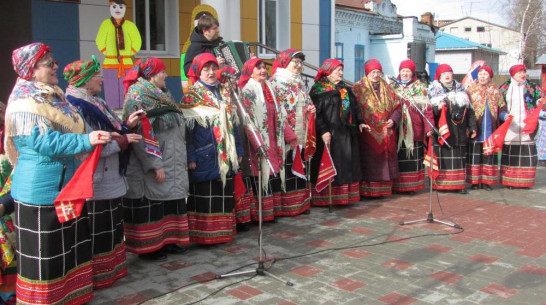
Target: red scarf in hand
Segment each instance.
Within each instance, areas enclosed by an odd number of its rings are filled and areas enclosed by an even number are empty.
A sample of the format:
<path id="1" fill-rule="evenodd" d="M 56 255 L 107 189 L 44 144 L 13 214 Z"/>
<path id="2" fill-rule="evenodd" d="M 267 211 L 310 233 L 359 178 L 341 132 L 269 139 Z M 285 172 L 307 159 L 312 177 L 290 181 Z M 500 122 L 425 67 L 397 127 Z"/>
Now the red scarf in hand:
<path id="1" fill-rule="evenodd" d="M 524 120 L 525 125 L 521 132 L 524 134 L 532 134 L 536 129 L 538 125 L 540 113 L 546 101 L 546 98 L 543 98 L 539 104 L 533 109 L 531 111 L 527 117 Z"/>
<path id="2" fill-rule="evenodd" d="M 334 164 L 328 149 L 325 144 L 324 148 L 319 168 L 319 171 L 316 184 L 316 188 L 317 192 L 320 192 L 329 185 L 330 182 L 334 180 L 334 178 L 337 174 Z"/>
<path id="3" fill-rule="evenodd" d="M 484 155 L 490 155 L 497 152 L 501 151 L 503 146 L 505 137 L 513 118 L 511 115 L 507 120 L 496 129 L 486 140 L 483 144 L 483 151 Z"/>
<path id="4" fill-rule="evenodd" d="M 443 140 L 449 138 L 450 134 L 449 127 L 447 123 L 447 117 L 446 119 L 447 113 L 447 108 L 445 105 L 441 110 L 441 112 L 440 117 L 438 122 L 439 128 L 439 132 L 442 137 L 439 137 L 438 141 L 442 146 L 445 142 Z"/>

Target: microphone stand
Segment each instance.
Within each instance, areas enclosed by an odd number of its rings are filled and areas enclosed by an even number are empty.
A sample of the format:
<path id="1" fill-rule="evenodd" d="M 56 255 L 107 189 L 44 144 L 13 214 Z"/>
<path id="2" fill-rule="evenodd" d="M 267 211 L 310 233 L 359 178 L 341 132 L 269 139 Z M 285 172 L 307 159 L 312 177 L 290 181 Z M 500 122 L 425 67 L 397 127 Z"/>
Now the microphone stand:
<path id="1" fill-rule="evenodd" d="M 432 207 L 432 197 L 434 179 L 433 174 L 433 162 L 432 157 L 430 161 L 429 172 L 429 179 L 430 183 L 429 188 L 429 210 L 426 218 L 403 222 L 400 222 L 399 225 L 406 225 L 424 222 L 433 223 L 438 223 L 459 229 L 463 228 L 458 224 L 440 220 L 434 218 Z M 447 147 L 452 148 L 449 144 L 425 115 L 415 101 L 412 96 L 407 93 L 394 79 L 389 79 L 392 81 L 388 84 L 391 85 L 391 83 L 396 94 L 401 98 L 406 100 L 417 110 L 420 115 L 424 120 L 432 129 L 434 133 L 443 139 L 444 143 Z M 434 151 L 434 142 L 436 141 L 431 141 L 433 146 L 427 149 Z M 399 88 L 401 90 L 395 90 Z"/>
<path id="2" fill-rule="evenodd" d="M 257 188 L 258 198 L 259 236 L 258 240 L 259 256 L 258 265 L 256 269 L 249 270 L 224 274 L 216 276 L 216 279 L 242 275 L 254 274 L 263 276 L 267 275 L 274 279 L 284 283 L 289 286 L 295 285 L 291 281 L 287 281 L 267 271 L 265 265 L 265 259 L 263 255 L 263 233 L 262 228 L 263 224 L 262 209 L 262 181 L 261 158 L 265 159 L 271 169 L 271 173 L 275 175 L 264 146 L 260 146 L 256 154 L 258 171 L 258 190 Z M 238 96 L 232 83 L 228 80 L 229 85 L 231 89 L 241 113 L 244 118 L 245 126 L 248 126 L 251 133 L 258 143 L 263 143 L 263 141 L 259 141 L 261 138 L 256 131 Z"/>

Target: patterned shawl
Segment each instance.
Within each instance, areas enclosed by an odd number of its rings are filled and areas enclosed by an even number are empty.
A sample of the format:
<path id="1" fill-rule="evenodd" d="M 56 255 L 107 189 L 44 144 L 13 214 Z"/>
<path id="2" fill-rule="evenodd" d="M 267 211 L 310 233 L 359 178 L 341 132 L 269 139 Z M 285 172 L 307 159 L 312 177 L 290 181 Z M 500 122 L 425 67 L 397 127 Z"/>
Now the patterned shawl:
<path id="1" fill-rule="evenodd" d="M 364 135 L 368 137 L 368 141 L 377 152 L 381 153 L 387 148 L 389 140 L 386 124 L 390 116 L 398 106 L 399 102 L 395 92 L 382 78 L 379 82 L 379 97 L 371 82 L 366 77 L 364 77 L 352 87 L 353 92 L 357 98 L 359 107 L 362 112 L 364 120 L 371 128 L 371 132 L 364 132 Z"/>
<path id="2" fill-rule="evenodd" d="M 267 123 L 267 113 L 266 102 L 262 87 L 260 83 L 250 78 L 244 87 L 241 93 L 241 98 L 243 106 L 249 117 L 252 125 L 250 128 L 254 128 L 260 136 L 264 145 L 268 146 L 269 142 L 269 127 Z M 284 160 L 285 162 L 284 124 L 286 117 L 286 112 L 276 99 L 274 94 L 272 94 L 277 116 L 275 140 L 279 148 L 279 152 L 273 152 L 269 151 L 269 153 L 278 153 L 278 158 L 284 161 L 280 167 L 280 172 L 282 189 L 285 190 L 285 173 Z M 270 169 L 266 161 L 262 158 L 261 162 L 262 174 L 262 184 L 264 191 L 268 191 L 268 185 Z M 264 85 L 268 87 L 272 92 L 270 83 L 265 80 Z"/>
<path id="3" fill-rule="evenodd" d="M 454 80 L 454 84 L 452 90 L 448 90 L 445 86 L 443 86 L 441 82 L 437 80 L 435 80 L 429 85 L 428 92 L 429 97 L 432 105 L 437 105 L 445 98 L 446 98 L 449 92 L 465 92 L 464 86 L 460 83 Z"/>
<path id="4" fill-rule="evenodd" d="M 100 64 L 94 55 L 92 55 L 91 60 L 87 61 L 80 60 L 71 63 L 66 66 L 63 71 L 63 75 L 70 85 L 77 87 L 81 86 L 90 80 L 95 74 L 100 72 L 101 68 Z"/>
<path id="5" fill-rule="evenodd" d="M 120 118 L 115 114 L 103 99 L 98 96 L 92 96 L 87 93 L 87 90 L 81 87 L 76 87 L 69 85 L 66 91 L 66 95 L 75 97 L 75 98 L 83 100 L 98 108 L 107 119 L 114 129 L 118 131 L 122 131 L 122 122 Z M 82 114 L 86 119 L 86 121 L 92 125 L 96 125 L 94 120 L 87 120 L 89 113 L 82 112 Z M 95 129 L 106 130 L 101 126 L 94 126 Z"/>
<path id="6" fill-rule="evenodd" d="M 179 106 L 182 110 L 187 126 L 191 129 L 196 123 L 205 128 L 212 126 L 218 154 L 218 161 L 221 179 L 225 187 L 226 177 L 230 169 L 237 171 L 239 166 L 234 135 L 234 125 L 238 124 L 238 120 L 231 101 L 231 90 L 228 83 L 219 84 L 221 99 L 217 98 L 216 95 L 199 81 L 190 87 L 182 102 Z"/>
<path id="7" fill-rule="evenodd" d="M 277 69 L 282 68 L 286 68 L 289 64 L 293 57 L 298 54 L 302 54 L 302 51 L 295 49 L 287 49 L 278 53 L 276 58 L 273 63 L 272 70 L 272 75 L 276 75 Z"/>
<path id="8" fill-rule="evenodd" d="M 12 63 L 15 71 L 19 77 L 26 80 L 30 80 L 32 76 L 34 68 L 39 59 L 50 51 L 50 47 L 42 43 L 32 43 L 16 49 L 12 53 Z"/>
<path id="9" fill-rule="evenodd" d="M 300 74 L 295 74 L 283 68 L 278 68 L 275 75 L 272 78 L 271 84 L 274 94 L 281 106 L 283 106 L 287 114 L 287 121 L 290 126 L 295 132 L 301 145 L 306 144 L 306 134 L 305 130 L 307 125 L 305 121 L 306 113 L 306 108 L 311 102 L 310 97 L 304 89 L 303 83 Z"/>
<path id="10" fill-rule="evenodd" d="M 492 117 L 493 121 L 496 121 L 498 118 L 498 109 L 504 105 L 504 98 L 500 95 L 500 90 L 496 88 L 496 86 L 490 83 L 484 85 L 480 85 L 476 79 L 466 90 L 469 96 L 473 107 L 475 111 L 476 119 L 478 121 L 480 121 L 485 112 L 486 104 L 488 104 Z"/>
<path id="11" fill-rule="evenodd" d="M 78 113 L 77 109 L 66 100 L 64 93 L 60 87 L 34 81 L 29 81 L 19 78 L 9 98 L 6 112 L 5 129 L 6 134 L 5 143 L 5 149 L 11 162 L 15 165 L 17 161 L 18 153 L 14 147 L 13 137 L 18 136 L 29 136 L 35 127 L 39 128 L 40 134 L 44 134 L 49 130 L 58 131 L 64 133 L 76 133 L 81 134 L 87 131 L 83 120 Z"/>
<path id="12" fill-rule="evenodd" d="M 526 80 L 524 84 L 523 93 L 524 103 L 527 114 L 537 105 L 537 101 L 541 98 L 545 96 L 544 91 L 537 85 Z M 509 110 L 511 107 L 511 101 L 507 98 L 507 94 L 510 87 L 512 81 L 512 77 L 510 79 L 501 85 L 499 89 L 501 94 Z"/>
<path id="13" fill-rule="evenodd" d="M 339 91 L 341 98 L 341 104 L 339 112 L 341 118 L 343 113 L 350 110 L 350 98 L 346 84 L 342 80 L 337 84 L 332 83 L 325 75 L 313 84 L 309 94 L 311 96 L 324 93 L 331 91 Z M 349 118 L 349 124 L 352 124 L 352 114 Z"/>

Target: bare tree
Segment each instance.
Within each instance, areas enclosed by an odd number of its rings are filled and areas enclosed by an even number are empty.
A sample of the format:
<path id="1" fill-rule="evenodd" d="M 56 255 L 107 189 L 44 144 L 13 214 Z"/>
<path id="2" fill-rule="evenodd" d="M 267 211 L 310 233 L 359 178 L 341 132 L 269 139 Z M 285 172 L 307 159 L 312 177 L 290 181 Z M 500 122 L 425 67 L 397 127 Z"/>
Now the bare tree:
<path id="1" fill-rule="evenodd" d="M 520 40 L 519 61 L 525 63 L 528 67 L 533 67 L 537 56 L 546 51 L 546 5 L 544 0 L 505 0 L 506 16 L 512 28 L 519 30 L 521 36 Z"/>

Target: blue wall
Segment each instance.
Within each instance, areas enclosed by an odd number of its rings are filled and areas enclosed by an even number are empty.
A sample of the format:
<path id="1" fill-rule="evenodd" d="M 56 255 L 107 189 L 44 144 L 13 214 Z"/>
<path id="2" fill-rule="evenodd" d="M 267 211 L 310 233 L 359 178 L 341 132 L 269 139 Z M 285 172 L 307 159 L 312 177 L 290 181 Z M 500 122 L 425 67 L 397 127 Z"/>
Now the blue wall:
<path id="1" fill-rule="evenodd" d="M 331 0 L 320 0 L 319 5 L 319 28 L 320 32 L 319 37 L 319 50 L 320 65 L 325 60 L 331 57 L 330 51 L 332 38 L 331 35 L 331 14 L 336 12 L 331 12 Z"/>
<path id="2" fill-rule="evenodd" d="M 180 102 L 183 96 L 183 94 L 181 86 L 181 78 L 178 76 L 174 76 L 172 77 L 167 77 L 166 80 L 166 85 L 169 90 L 173 96 L 176 103 Z"/>
<path id="3" fill-rule="evenodd" d="M 59 63 L 59 67 L 57 73 L 59 80 L 59 86 L 65 90 L 67 84 L 62 75 L 64 67 L 69 63 L 80 59 L 79 36 L 79 17 L 78 4 L 46 1 L 32 0 L 32 42 L 42 42 L 50 46 L 54 57 Z"/>

